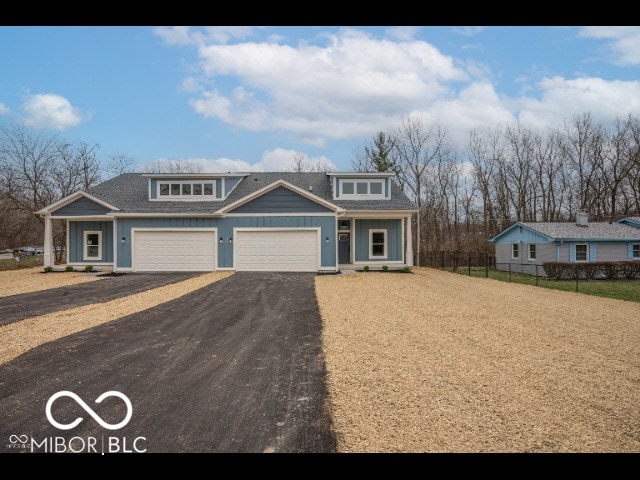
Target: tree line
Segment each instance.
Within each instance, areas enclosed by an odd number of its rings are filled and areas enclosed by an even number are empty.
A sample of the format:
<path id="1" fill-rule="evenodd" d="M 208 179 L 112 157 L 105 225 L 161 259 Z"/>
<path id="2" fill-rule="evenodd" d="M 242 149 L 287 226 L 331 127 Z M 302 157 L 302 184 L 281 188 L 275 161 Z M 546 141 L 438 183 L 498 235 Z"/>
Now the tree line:
<path id="1" fill-rule="evenodd" d="M 409 116 L 394 130 L 378 133 L 353 154 L 351 165 L 355 172 L 392 172 L 397 182 L 414 203 L 418 213 L 414 217 L 414 254 L 429 251 L 468 251 L 492 253 L 492 246 L 487 240 L 516 221 L 535 222 L 573 221 L 578 211 L 586 211 L 591 221 L 614 221 L 623 216 L 640 215 L 640 121 L 632 114 L 614 118 L 609 126 L 595 122 L 588 112 L 565 121 L 557 128 L 538 129 L 525 127 L 516 123 L 470 130 L 463 148 L 454 148 L 446 127 L 440 123 L 425 124 L 421 117 Z M 68 141 L 62 138 L 12 124 L 0 127 L 0 249 L 26 245 L 41 245 L 43 240 L 43 220 L 33 213 L 79 190 L 85 190 L 121 173 L 134 171 L 134 159 L 124 154 L 114 155 L 102 164 L 98 159 L 99 145 Z M 144 166 L 145 171 L 177 173 L 202 171 L 201 167 L 184 160 L 157 160 Z M 297 154 L 293 171 L 315 170 L 326 171 L 327 165 L 307 166 L 302 155 Z M 64 223 L 54 223 L 54 245 L 64 247 L 66 240 Z"/>
<path id="2" fill-rule="evenodd" d="M 357 172 L 380 171 L 394 172 L 397 182 L 416 205 L 414 254 L 429 251 L 468 251 L 492 253 L 492 245 L 487 240 L 515 222 L 542 222 L 575 221 L 576 213 L 586 211 L 591 221 L 614 221 L 624 216 L 640 215 L 640 121 L 632 114 L 615 118 L 609 126 L 595 122 L 590 113 L 583 113 L 563 122 L 560 127 L 542 129 L 528 128 L 518 123 L 497 127 L 472 129 L 468 134 L 464 149 L 455 149 L 449 139 L 447 128 L 440 124 L 427 125 L 418 117 L 409 117 L 394 131 L 380 132 L 353 155 L 352 168 Z"/>

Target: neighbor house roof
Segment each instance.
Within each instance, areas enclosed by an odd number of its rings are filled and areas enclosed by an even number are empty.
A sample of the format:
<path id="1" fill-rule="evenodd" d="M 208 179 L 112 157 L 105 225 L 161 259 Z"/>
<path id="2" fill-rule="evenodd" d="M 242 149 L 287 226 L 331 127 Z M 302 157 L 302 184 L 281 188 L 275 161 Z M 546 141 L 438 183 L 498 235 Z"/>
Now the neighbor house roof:
<path id="1" fill-rule="evenodd" d="M 617 240 L 640 239 L 640 229 L 633 226 L 617 222 L 590 222 L 584 226 L 580 226 L 573 222 L 517 222 L 490 239 L 490 241 L 495 241 L 509 231 L 517 227 L 521 226 L 546 237 L 550 240 L 578 241 L 597 240 Z"/>
<path id="2" fill-rule="evenodd" d="M 177 201 L 150 201 L 148 197 L 148 185 L 150 174 L 130 173 L 120 175 L 88 190 L 90 195 L 118 208 L 120 213 L 182 214 L 188 213 L 199 214 L 210 214 L 276 182 L 282 180 L 337 206 L 349 210 L 370 210 L 377 211 L 414 210 L 415 206 L 392 180 L 391 185 L 391 198 L 386 200 L 365 200 L 359 201 L 334 199 L 330 178 L 326 173 L 318 172 L 259 172 L 255 173 L 238 173 L 238 177 L 243 177 L 224 200 L 191 202 Z M 197 173 L 190 177 L 198 177 Z M 209 178 L 212 174 L 206 174 Z M 184 174 L 179 176 L 185 178 Z"/>

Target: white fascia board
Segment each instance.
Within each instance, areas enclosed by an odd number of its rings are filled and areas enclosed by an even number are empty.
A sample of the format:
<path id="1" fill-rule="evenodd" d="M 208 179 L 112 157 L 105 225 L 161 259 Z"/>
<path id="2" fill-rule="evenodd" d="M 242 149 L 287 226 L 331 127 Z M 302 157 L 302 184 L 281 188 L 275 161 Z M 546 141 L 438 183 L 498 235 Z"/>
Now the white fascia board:
<path id="1" fill-rule="evenodd" d="M 142 176 L 153 178 L 182 178 L 186 179 L 203 178 L 211 178 L 211 179 L 227 177 L 245 177 L 251 174 L 249 173 L 239 173 L 241 172 L 233 173 L 227 173 L 155 173 L 142 174 Z"/>
<path id="2" fill-rule="evenodd" d="M 222 218 L 223 215 L 216 213 L 203 213 L 199 214 L 189 213 L 171 213 L 166 212 L 162 213 L 113 213 L 106 215 L 112 218 L 143 217 L 172 218 L 177 217 L 190 218 Z"/>

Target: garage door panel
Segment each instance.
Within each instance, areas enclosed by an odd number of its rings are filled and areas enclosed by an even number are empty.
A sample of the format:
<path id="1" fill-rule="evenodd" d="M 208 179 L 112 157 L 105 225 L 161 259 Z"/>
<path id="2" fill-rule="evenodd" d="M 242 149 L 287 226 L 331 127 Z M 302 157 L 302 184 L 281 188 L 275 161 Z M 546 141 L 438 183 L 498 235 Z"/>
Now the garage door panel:
<path id="1" fill-rule="evenodd" d="M 236 271 L 317 271 L 319 263 L 318 230 L 294 230 L 263 231 L 238 231 L 236 237 Z"/>
<path id="2" fill-rule="evenodd" d="M 191 230 L 179 231 L 168 231 L 158 230 L 156 231 L 134 231 L 134 269 L 138 271 L 214 271 L 216 264 L 216 231 L 195 231 Z"/>

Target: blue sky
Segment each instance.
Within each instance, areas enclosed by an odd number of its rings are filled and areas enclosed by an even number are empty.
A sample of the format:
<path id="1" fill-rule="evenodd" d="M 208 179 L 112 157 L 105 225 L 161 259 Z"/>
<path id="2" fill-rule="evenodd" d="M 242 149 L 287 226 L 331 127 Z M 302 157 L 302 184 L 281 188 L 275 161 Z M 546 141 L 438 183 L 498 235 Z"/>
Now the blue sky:
<path id="1" fill-rule="evenodd" d="M 296 154 L 303 154 L 308 166 L 321 162 L 339 171 L 349 171 L 355 153 L 379 131 L 392 131 L 411 115 L 421 116 L 425 123 L 445 125 L 453 144 L 463 149 L 466 136 L 471 129 L 517 122 L 532 128 L 554 127 L 587 111 L 597 121 L 610 126 L 615 117 L 640 112 L 640 27 L 510 26 L 474 27 L 425 26 L 421 27 L 304 26 L 253 27 L 51 26 L 0 26 L 0 126 L 16 122 L 75 141 L 99 145 L 98 156 L 105 163 L 113 154 L 133 157 L 140 171 L 145 163 L 164 159 L 197 161 L 208 172 L 290 170 Z"/>

